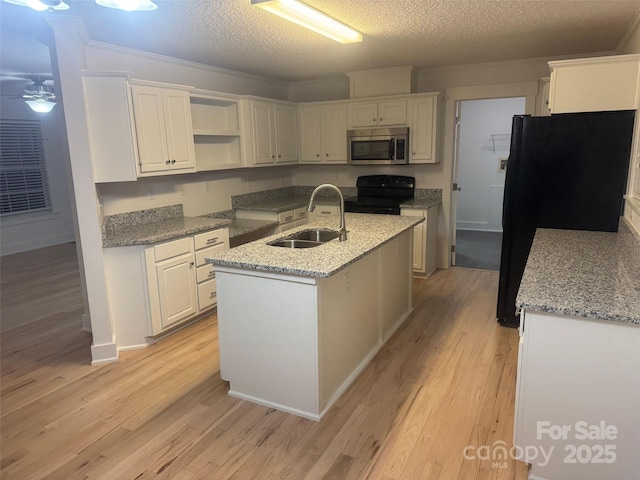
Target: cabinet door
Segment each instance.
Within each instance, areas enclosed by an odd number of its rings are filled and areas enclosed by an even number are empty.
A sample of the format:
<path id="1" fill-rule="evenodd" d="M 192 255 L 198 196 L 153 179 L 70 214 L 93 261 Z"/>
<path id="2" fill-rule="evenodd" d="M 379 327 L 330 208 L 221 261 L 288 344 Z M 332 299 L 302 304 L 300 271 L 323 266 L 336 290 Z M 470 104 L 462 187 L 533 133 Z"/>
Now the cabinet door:
<path id="1" fill-rule="evenodd" d="M 314 106 L 308 107 L 300 107 L 299 112 L 300 142 L 300 162 L 309 163 L 318 163 L 322 161 L 321 154 L 321 107 Z"/>
<path id="2" fill-rule="evenodd" d="M 640 70 L 640 57 L 636 55 L 624 55 L 599 58 L 585 59 L 550 62 L 552 69 L 550 84 L 550 110 L 552 114 L 563 113 L 626 110 L 633 110 L 637 108 L 638 82 L 638 74 Z"/>
<path id="3" fill-rule="evenodd" d="M 406 100 L 398 100 L 396 101 L 384 101 L 378 103 L 378 126 L 403 125 L 407 125 L 407 104 Z"/>
<path id="4" fill-rule="evenodd" d="M 168 157 L 171 162 L 170 165 L 171 169 L 195 169 L 195 154 L 190 103 L 188 91 L 178 90 L 162 89 L 162 94 L 167 144 Z"/>
<path id="5" fill-rule="evenodd" d="M 426 273 L 427 242 L 426 241 L 426 225 L 424 221 L 414 227 L 413 232 L 413 272 L 422 274 Z M 402 216 L 412 216 L 425 217 L 425 211 L 412 209 L 404 209 L 400 211 Z"/>
<path id="6" fill-rule="evenodd" d="M 373 127 L 378 125 L 378 106 L 377 102 L 365 102 L 363 103 L 354 103 L 349 105 L 348 108 L 349 126 L 353 128 L 362 127 Z"/>
<path id="7" fill-rule="evenodd" d="M 162 328 L 166 328 L 179 321 L 195 314 L 198 310 L 195 285 L 195 268 L 193 254 L 187 253 L 156 263 L 156 273 L 158 281 L 158 285 L 160 304 L 161 322 Z"/>
<path id="8" fill-rule="evenodd" d="M 276 131 L 277 139 L 276 141 L 277 149 L 276 163 L 297 163 L 298 157 L 298 139 L 297 116 L 297 110 L 295 106 L 275 104 Z"/>
<path id="9" fill-rule="evenodd" d="M 275 164 L 275 132 L 274 113 L 272 104 L 258 101 L 253 101 L 252 106 L 254 145 L 254 154 L 253 163 L 257 165 L 268 164 Z"/>
<path id="10" fill-rule="evenodd" d="M 434 163 L 437 161 L 436 156 L 436 142 L 437 136 L 436 132 L 437 124 L 437 97 L 429 97 L 412 100 L 412 120 L 410 133 L 411 143 L 411 163 Z"/>
<path id="11" fill-rule="evenodd" d="M 346 105 L 325 105 L 324 110 L 322 129 L 323 135 L 324 156 L 323 160 L 327 162 L 342 163 L 346 163 L 347 159 L 347 141 L 346 137 L 347 125 L 347 109 Z"/>
<path id="12" fill-rule="evenodd" d="M 139 157 L 139 167 L 141 173 L 163 171 L 170 169 L 170 162 L 166 138 L 166 131 L 163 107 L 162 89 L 155 87 L 136 85 L 132 85 L 132 94 L 134 117 Z"/>

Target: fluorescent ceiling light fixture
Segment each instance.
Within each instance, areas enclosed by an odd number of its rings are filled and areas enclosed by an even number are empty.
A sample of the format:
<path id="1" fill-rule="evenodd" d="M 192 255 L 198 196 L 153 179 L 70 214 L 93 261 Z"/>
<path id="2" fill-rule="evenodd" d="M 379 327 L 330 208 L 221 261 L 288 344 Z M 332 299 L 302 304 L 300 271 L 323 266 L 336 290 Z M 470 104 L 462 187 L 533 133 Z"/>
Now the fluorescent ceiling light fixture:
<path id="1" fill-rule="evenodd" d="M 29 7 L 33 9 L 38 11 L 55 10 L 66 10 L 70 7 L 61 0 L 4 0 L 5 2 L 16 5 Z"/>
<path id="2" fill-rule="evenodd" d="M 95 0 L 97 4 L 105 7 L 114 8 L 127 11 L 151 11 L 157 9 L 157 5 L 153 1 L 149 0 Z"/>
<path id="3" fill-rule="evenodd" d="M 46 100 L 42 99 L 38 99 L 34 100 L 28 100 L 24 102 L 35 112 L 40 113 L 47 113 L 51 111 L 55 106 L 56 102 Z"/>
<path id="4" fill-rule="evenodd" d="M 356 30 L 309 6 L 296 0 L 251 0 L 251 4 L 283 18 L 343 44 L 362 42 L 362 34 Z"/>

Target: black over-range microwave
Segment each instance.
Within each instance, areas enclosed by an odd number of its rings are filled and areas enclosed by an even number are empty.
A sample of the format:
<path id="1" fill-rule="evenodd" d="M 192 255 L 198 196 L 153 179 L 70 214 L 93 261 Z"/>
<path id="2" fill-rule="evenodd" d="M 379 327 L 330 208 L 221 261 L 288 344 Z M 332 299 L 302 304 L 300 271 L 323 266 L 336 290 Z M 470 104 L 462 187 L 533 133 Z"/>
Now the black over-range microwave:
<path id="1" fill-rule="evenodd" d="M 356 129 L 347 131 L 348 153 L 348 163 L 352 165 L 402 164 L 409 164 L 409 127 L 392 128 Z"/>

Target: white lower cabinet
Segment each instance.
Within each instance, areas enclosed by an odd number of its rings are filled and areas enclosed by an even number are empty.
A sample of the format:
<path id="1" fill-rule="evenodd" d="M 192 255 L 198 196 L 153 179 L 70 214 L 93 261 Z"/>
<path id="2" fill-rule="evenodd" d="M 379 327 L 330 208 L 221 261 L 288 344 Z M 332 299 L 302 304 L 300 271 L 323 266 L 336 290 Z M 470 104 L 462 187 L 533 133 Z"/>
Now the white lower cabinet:
<path id="1" fill-rule="evenodd" d="M 401 216 L 420 216 L 425 218 L 425 221 L 415 226 L 413 232 L 413 268 L 414 274 L 422 276 L 429 276 L 436 270 L 437 226 L 438 206 L 433 206 L 426 210 L 408 209 L 401 209 Z"/>
<path id="2" fill-rule="evenodd" d="M 206 264 L 205 259 L 212 254 L 229 248 L 228 229 L 223 228 L 150 246 L 133 246 L 104 248 L 106 262 L 110 312 L 116 334 L 116 344 L 120 350 L 143 347 L 154 343 L 154 337 L 159 336 L 209 310 L 217 304 L 215 272 L 212 265 Z"/>
<path id="3" fill-rule="evenodd" d="M 553 480 L 570 479 L 593 480 L 638 478 L 640 459 L 637 452 L 640 444 L 640 367 L 640 325 L 533 311 L 522 311 L 521 318 L 515 406 L 514 435 L 515 456 L 531 465 L 528 478 Z"/>
<path id="4" fill-rule="evenodd" d="M 198 310 L 195 286 L 195 273 L 192 242 L 188 239 L 183 239 L 187 242 L 176 241 L 187 245 L 186 252 L 173 257 L 155 262 L 153 272 L 148 272 L 150 277 L 150 288 L 156 287 L 158 300 L 160 304 L 160 318 L 152 318 L 152 332 L 156 334 L 161 332 L 184 319 L 193 316 Z"/>

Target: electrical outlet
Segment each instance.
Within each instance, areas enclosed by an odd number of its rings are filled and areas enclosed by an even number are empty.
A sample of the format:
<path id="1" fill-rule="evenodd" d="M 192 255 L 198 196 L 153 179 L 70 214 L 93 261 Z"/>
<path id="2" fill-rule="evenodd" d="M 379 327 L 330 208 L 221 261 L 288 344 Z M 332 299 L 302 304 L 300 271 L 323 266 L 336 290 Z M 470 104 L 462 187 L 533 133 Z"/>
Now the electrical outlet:
<path id="1" fill-rule="evenodd" d="M 206 193 L 210 193 L 211 191 L 211 187 L 210 182 L 206 181 L 204 183 L 204 192 Z"/>
<path id="2" fill-rule="evenodd" d="M 246 180 L 246 184 L 247 186 L 251 186 L 251 180 L 249 175 L 247 175 Z"/>
<path id="3" fill-rule="evenodd" d="M 149 185 L 146 187 L 147 193 L 147 200 L 153 200 L 155 197 L 155 186 L 153 185 Z"/>
<path id="4" fill-rule="evenodd" d="M 185 186 L 181 184 L 179 185 L 178 186 L 179 194 L 180 196 L 184 196 L 185 194 Z"/>

